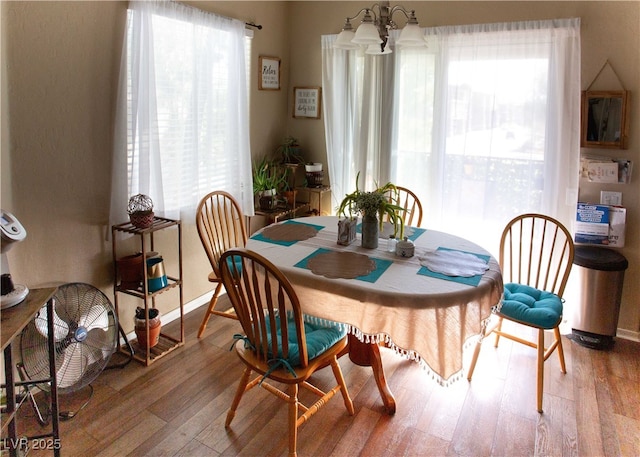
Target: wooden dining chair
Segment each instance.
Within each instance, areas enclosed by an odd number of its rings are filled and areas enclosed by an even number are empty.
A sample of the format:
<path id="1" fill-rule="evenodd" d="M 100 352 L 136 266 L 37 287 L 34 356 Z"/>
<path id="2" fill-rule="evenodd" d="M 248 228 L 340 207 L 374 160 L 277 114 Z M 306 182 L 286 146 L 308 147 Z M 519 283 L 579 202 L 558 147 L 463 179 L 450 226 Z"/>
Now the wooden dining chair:
<path id="1" fill-rule="evenodd" d="M 197 231 L 212 268 L 208 276 L 208 281 L 217 284 L 207 310 L 204 316 L 198 332 L 198 339 L 204 333 L 210 317 L 213 314 L 229 318 L 237 319 L 232 307 L 227 310 L 216 310 L 215 307 L 222 288 L 222 284 L 219 267 L 219 260 L 224 251 L 236 247 L 245 247 L 247 240 L 247 234 L 241 209 L 238 203 L 230 193 L 218 190 L 210 193 L 201 199 L 197 209 L 196 218 Z"/>
<path id="2" fill-rule="evenodd" d="M 225 426 L 229 427 L 244 393 L 258 385 L 288 403 L 289 456 L 296 456 L 297 429 L 339 392 L 350 415 L 355 413 L 337 358 L 347 348 L 347 331 L 341 324 L 321 320 L 303 315 L 295 290 L 283 273 L 267 259 L 248 249 L 239 248 L 226 251 L 222 256 L 220 264 L 222 280 L 242 326 L 244 335 L 235 335 L 238 340 L 235 345 L 236 352 L 246 366 L 226 418 Z M 310 384 L 308 380 L 313 373 L 330 365 L 338 385 L 325 392 Z M 320 398 L 312 405 L 307 407 L 298 400 L 299 387 L 305 388 Z M 267 381 L 267 379 L 287 385 L 286 392 Z M 256 372 L 257 376 L 250 382 L 251 372 Z"/>
<path id="3" fill-rule="evenodd" d="M 574 254 L 574 245 L 571 234 L 560 222 L 551 217 L 539 214 L 524 214 L 515 218 L 508 223 L 501 235 L 499 260 L 505 284 L 503 297 L 500 303 L 494 309 L 494 319 L 488 324 L 476 346 L 467 377 L 471 381 L 484 336 L 494 332 L 496 348 L 501 336 L 537 349 L 537 411 L 542 413 L 544 368 L 544 363 L 557 348 L 562 373 L 566 373 L 566 369 L 559 325 L 562 319 L 563 307 L 563 295 L 572 266 Z M 538 337 L 534 340 L 503 331 L 502 326 L 504 319 L 535 329 Z M 549 347 L 545 348 L 544 335 L 547 330 L 553 330 L 554 340 Z"/>
<path id="4" fill-rule="evenodd" d="M 410 190 L 404 187 L 396 186 L 398 193 L 392 192 L 389 195 L 390 201 L 403 208 L 399 213 L 403 220 L 405 226 L 421 227 L 422 218 L 422 206 L 418 197 Z"/>

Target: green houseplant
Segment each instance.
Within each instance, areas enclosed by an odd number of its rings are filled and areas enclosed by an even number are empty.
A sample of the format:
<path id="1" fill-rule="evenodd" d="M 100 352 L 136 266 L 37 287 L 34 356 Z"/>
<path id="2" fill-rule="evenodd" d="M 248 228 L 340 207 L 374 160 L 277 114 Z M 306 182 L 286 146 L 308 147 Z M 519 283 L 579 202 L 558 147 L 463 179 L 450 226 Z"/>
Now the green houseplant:
<path id="1" fill-rule="evenodd" d="M 298 143 L 297 139 L 291 136 L 289 136 L 284 139 L 284 141 L 276 150 L 276 154 L 281 155 L 282 163 L 297 164 L 303 164 L 305 163 L 301 152 L 301 148 Z"/>
<path id="2" fill-rule="evenodd" d="M 338 215 L 343 215 L 349 219 L 353 219 L 358 215 L 362 215 L 362 246 L 368 248 L 376 248 L 378 244 L 378 234 L 383 225 L 385 219 L 389 221 L 394 227 L 394 236 L 402 238 L 404 231 L 404 222 L 398 212 L 403 208 L 393 203 L 397 198 L 397 189 L 395 185 L 390 182 L 371 191 L 360 190 L 358 186 L 359 173 L 356 179 L 356 189 L 352 193 L 345 195 L 337 210 Z"/>
<path id="3" fill-rule="evenodd" d="M 281 168 L 277 164 L 265 157 L 258 162 L 253 164 L 253 190 L 255 195 L 259 197 L 259 204 L 262 210 L 267 210 L 271 209 L 275 206 L 276 196 L 278 191 L 286 182 L 286 175 Z"/>

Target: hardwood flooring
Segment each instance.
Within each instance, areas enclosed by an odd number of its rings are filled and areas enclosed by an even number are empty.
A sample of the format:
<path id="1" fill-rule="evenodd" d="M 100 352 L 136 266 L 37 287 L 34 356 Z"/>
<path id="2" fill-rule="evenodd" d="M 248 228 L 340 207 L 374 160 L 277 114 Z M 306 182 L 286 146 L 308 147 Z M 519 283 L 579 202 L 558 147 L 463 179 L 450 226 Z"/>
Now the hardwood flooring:
<path id="1" fill-rule="evenodd" d="M 345 356 L 340 361 L 357 414 L 349 417 L 339 395 L 299 430 L 298 455 L 304 456 L 640 456 L 640 343 L 618 339 L 613 350 L 605 352 L 585 348 L 563 337 L 568 374 L 562 375 L 555 353 L 545 364 L 544 415 L 535 412 L 535 350 L 502 339 L 499 348 L 494 350 L 492 337 L 484 344 L 472 382 L 462 380 L 447 388 L 435 385 L 415 362 L 406 360 L 383 348 L 384 371 L 397 402 L 397 413 L 386 416 L 370 369 L 353 365 Z M 134 360 L 123 369 L 106 369 L 93 384 L 94 392 L 87 406 L 72 419 L 61 422 L 62 456 L 281 456 L 287 453 L 286 405 L 261 388 L 245 394 L 230 429 L 224 428 L 224 420 L 243 367 L 231 348 L 233 334 L 241 331 L 238 322 L 213 316 L 202 339 L 195 338 L 205 306 L 185 317 L 186 345 L 145 368 Z M 78 409 L 87 396 L 85 391 L 61 398 L 61 411 Z M 21 429 L 39 430 L 31 408 L 23 408 Z M 331 369 L 322 370 L 313 379 L 321 388 L 332 381 Z M 52 453 L 33 452 L 29 455 L 48 455 Z"/>

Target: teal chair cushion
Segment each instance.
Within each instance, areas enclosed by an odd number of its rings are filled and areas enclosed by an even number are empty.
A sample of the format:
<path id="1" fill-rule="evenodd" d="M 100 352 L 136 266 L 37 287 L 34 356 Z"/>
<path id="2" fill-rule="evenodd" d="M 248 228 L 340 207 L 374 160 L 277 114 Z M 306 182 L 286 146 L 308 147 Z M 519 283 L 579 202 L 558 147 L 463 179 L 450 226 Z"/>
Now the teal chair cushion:
<path id="1" fill-rule="evenodd" d="M 325 320 L 323 323 L 314 323 L 304 322 L 305 333 L 308 355 L 308 360 L 312 360 L 326 351 L 347 335 L 345 326 Z M 292 321 L 287 323 L 289 352 L 287 360 L 282 358 L 282 351 L 279 346 L 277 355 L 269 354 L 269 359 L 283 360 L 293 367 L 300 365 L 300 358 L 299 347 L 297 343 L 296 328 L 295 322 Z M 281 332 L 281 327 L 280 318 L 277 316 L 276 321 L 277 334 L 279 339 Z M 268 341 L 271 347 L 271 338 L 269 334 Z"/>
<path id="2" fill-rule="evenodd" d="M 558 324 L 563 312 L 563 307 L 562 300 L 556 295 L 550 292 L 540 290 L 531 286 L 514 283 L 507 283 L 504 287 L 504 294 L 500 310 L 500 314 L 517 321 L 530 324 L 537 327 L 545 329 L 552 329 Z"/>
<path id="3" fill-rule="evenodd" d="M 227 265 L 232 275 L 240 276 L 242 273 L 242 258 L 239 256 L 231 256 L 226 258 Z M 236 271 L 238 274 L 236 275 Z"/>

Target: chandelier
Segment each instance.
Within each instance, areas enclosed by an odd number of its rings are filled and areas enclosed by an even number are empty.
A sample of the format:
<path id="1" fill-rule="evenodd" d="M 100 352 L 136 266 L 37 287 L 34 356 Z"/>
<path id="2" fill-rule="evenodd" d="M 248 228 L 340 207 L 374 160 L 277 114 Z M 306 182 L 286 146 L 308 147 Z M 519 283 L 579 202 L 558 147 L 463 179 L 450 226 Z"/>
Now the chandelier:
<path id="1" fill-rule="evenodd" d="M 369 8 L 363 8 L 356 15 L 346 18 L 343 28 L 336 40 L 334 47 L 342 49 L 356 49 L 362 46 L 366 47 L 365 53 L 379 55 L 392 53 L 388 45 L 389 30 L 398 29 L 397 23 L 393 21 L 393 15 L 397 12 L 403 13 L 407 20 L 396 43 L 401 46 L 426 46 L 426 42 L 418 24 L 415 14 L 415 10 L 408 10 L 399 5 L 391 7 L 387 0 L 373 5 Z M 350 21 L 358 17 L 364 12 L 363 20 L 355 32 Z"/>

